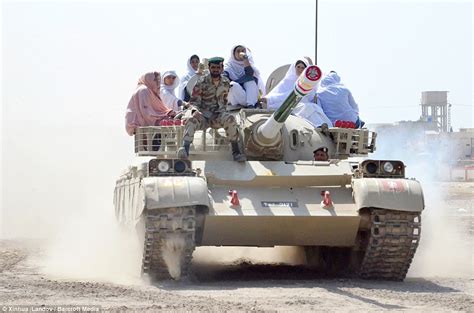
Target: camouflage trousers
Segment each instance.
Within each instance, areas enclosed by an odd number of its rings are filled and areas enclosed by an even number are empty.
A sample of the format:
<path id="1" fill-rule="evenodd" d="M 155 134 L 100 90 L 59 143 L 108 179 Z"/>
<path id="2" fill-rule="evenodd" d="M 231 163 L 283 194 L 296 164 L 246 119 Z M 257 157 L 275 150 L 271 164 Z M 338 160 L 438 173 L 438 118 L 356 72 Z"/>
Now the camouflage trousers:
<path id="1" fill-rule="evenodd" d="M 203 115 L 200 120 L 194 117 L 189 118 L 186 122 L 185 127 L 184 136 L 183 140 L 192 142 L 194 138 L 194 134 L 196 130 L 204 130 L 210 127 L 214 129 L 223 128 L 225 129 L 226 135 L 230 142 L 236 142 L 238 139 L 238 132 L 237 123 L 235 117 L 231 114 L 227 112 L 221 112 L 209 118 L 205 118 Z"/>

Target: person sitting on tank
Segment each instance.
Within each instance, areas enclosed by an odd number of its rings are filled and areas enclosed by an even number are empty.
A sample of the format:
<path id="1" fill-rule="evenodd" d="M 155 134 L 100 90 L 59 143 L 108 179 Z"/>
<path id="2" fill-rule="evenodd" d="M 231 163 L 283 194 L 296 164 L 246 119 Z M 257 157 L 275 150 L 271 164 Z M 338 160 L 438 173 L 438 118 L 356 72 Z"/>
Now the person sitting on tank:
<path id="1" fill-rule="evenodd" d="M 289 68 L 285 76 L 266 96 L 260 100 L 265 103 L 268 110 L 275 110 L 279 108 L 294 89 L 295 84 L 298 78 L 303 72 L 306 67 L 312 64 L 312 60 L 308 57 L 303 57 L 303 58 L 296 60 Z M 292 114 L 305 119 L 315 128 L 320 127 L 325 123 L 328 127 L 332 127 L 332 123 L 324 113 L 321 107 L 316 103 L 315 99 L 317 88 L 315 87 L 309 94 L 302 98 L 299 104 L 293 109 Z"/>
<path id="2" fill-rule="evenodd" d="M 185 121 L 185 127 L 183 139 L 183 146 L 178 151 L 178 157 L 186 159 L 189 155 L 190 146 L 194 138 L 194 134 L 196 130 L 204 130 L 209 127 L 214 129 L 223 128 L 225 129 L 227 137 L 231 143 L 233 159 L 236 161 L 245 161 L 245 155 L 240 152 L 239 143 L 239 136 L 237 122 L 234 116 L 230 113 L 226 111 L 227 101 L 230 86 L 230 82 L 226 76 L 222 75 L 223 71 L 223 63 L 224 59 L 220 57 L 209 58 L 209 73 L 201 77 L 194 86 L 188 109 L 193 115 Z"/>
<path id="3" fill-rule="evenodd" d="M 303 57 L 290 65 L 284 77 L 266 96 L 261 98 L 261 102 L 265 103 L 268 110 L 276 110 L 281 106 L 283 102 L 293 90 L 295 83 L 298 78 L 302 73 L 306 67 L 312 64 L 311 58 L 307 57 Z"/>
<path id="4" fill-rule="evenodd" d="M 125 122 L 126 120 L 126 131 L 130 136 L 135 135 L 137 127 L 154 126 L 159 126 L 160 121 L 166 118 L 172 118 L 176 115 L 175 111 L 165 106 L 160 97 L 160 72 L 149 72 L 140 77 L 137 87 L 129 102 L 126 113 Z M 161 134 L 155 134 L 152 140 L 152 151 L 158 151 L 161 144 Z M 142 139 L 141 144 L 146 151 L 147 139 Z"/>
<path id="5" fill-rule="evenodd" d="M 182 76 L 178 89 L 178 98 L 182 99 L 183 101 L 188 102 L 190 99 L 191 95 L 188 93 L 187 86 L 192 77 L 196 75 L 202 75 L 203 73 L 203 69 L 199 67 L 201 65 L 199 56 L 195 54 L 188 59 L 187 64 L 187 73 Z"/>
<path id="6" fill-rule="evenodd" d="M 317 95 L 318 102 L 321 106 L 324 112 L 334 125 L 336 120 L 349 121 L 355 123 L 356 128 L 362 128 L 365 124 L 359 117 L 359 109 L 350 90 L 345 85 L 341 83 L 341 79 L 335 71 L 332 71 L 321 80 Z"/>
<path id="7" fill-rule="evenodd" d="M 179 84 L 180 80 L 175 71 L 165 71 L 161 78 L 161 82 L 160 95 L 163 102 L 167 107 L 175 111 L 183 110 L 181 109 L 185 103 L 175 95 L 175 89 Z"/>
<path id="8" fill-rule="evenodd" d="M 135 134 L 137 127 L 150 126 L 158 126 L 160 121 L 165 118 L 175 116 L 176 112 L 165 105 L 160 96 L 160 80 L 161 76 L 159 72 L 149 72 L 140 77 L 137 87 L 130 100 L 127 108 L 125 122 L 126 120 L 126 131 L 131 136 Z"/>
<path id="9" fill-rule="evenodd" d="M 224 75 L 230 79 L 231 83 L 228 99 L 231 105 L 238 105 L 245 107 L 254 108 L 257 104 L 259 93 L 259 88 L 262 95 L 266 92 L 259 72 L 254 63 L 254 61 L 249 49 L 242 45 L 237 45 L 232 48 L 229 60 L 226 63 L 224 67 Z"/>
<path id="10" fill-rule="evenodd" d="M 315 161 L 328 161 L 329 157 L 328 152 L 328 148 L 324 146 L 323 147 L 319 147 L 319 148 L 313 151 L 313 156 Z"/>

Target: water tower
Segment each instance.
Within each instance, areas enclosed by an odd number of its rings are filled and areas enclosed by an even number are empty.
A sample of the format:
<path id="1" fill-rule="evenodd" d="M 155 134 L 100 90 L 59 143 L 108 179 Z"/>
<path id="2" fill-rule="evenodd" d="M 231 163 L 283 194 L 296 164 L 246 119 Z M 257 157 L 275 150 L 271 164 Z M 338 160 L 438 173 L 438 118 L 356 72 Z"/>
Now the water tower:
<path id="1" fill-rule="evenodd" d="M 450 105 L 447 100 L 447 95 L 448 91 L 423 91 L 421 100 L 422 114 L 421 118 L 425 121 L 429 121 L 433 123 L 436 127 L 438 131 L 443 132 L 448 132 L 451 127 Z"/>

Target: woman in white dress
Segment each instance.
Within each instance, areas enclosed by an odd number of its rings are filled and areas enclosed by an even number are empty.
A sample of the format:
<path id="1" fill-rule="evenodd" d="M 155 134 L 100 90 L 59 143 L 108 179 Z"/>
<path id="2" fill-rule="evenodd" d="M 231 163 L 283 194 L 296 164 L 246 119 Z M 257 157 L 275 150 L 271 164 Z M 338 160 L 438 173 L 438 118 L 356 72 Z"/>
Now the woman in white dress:
<path id="1" fill-rule="evenodd" d="M 182 76 L 181 81 L 179 85 L 178 92 L 178 97 L 183 100 L 185 101 L 189 101 L 190 97 L 190 96 L 187 92 L 186 87 L 189 81 L 198 71 L 199 63 L 200 63 L 200 59 L 197 55 L 193 55 L 188 59 L 187 64 L 187 73 Z"/>
<path id="2" fill-rule="evenodd" d="M 179 111 L 183 105 L 183 101 L 177 97 L 176 98 L 175 91 L 176 88 L 179 84 L 180 80 L 175 71 L 167 71 L 162 75 L 161 82 L 160 95 L 163 102 L 168 108 L 175 111 Z"/>
<path id="3" fill-rule="evenodd" d="M 240 105 L 244 107 L 254 107 L 256 106 L 260 92 L 263 96 L 265 93 L 265 88 L 258 69 L 255 65 L 252 55 L 249 49 L 242 45 L 236 45 L 231 50 L 230 57 L 224 67 L 224 75 L 228 77 L 231 81 L 231 85 L 228 97 L 229 103 L 233 105 Z"/>
<path id="4" fill-rule="evenodd" d="M 299 59 L 290 66 L 285 76 L 265 97 L 261 99 L 267 105 L 267 109 L 272 110 L 278 109 L 294 88 L 295 82 L 307 66 L 311 65 L 312 63 L 310 59 L 306 57 Z M 332 123 L 324 113 L 320 105 L 316 103 L 316 97 L 317 87 L 315 87 L 309 94 L 302 98 L 298 105 L 293 109 L 292 114 L 304 118 L 315 127 L 319 127 L 325 122 L 329 127 L 332 127 Z"/>

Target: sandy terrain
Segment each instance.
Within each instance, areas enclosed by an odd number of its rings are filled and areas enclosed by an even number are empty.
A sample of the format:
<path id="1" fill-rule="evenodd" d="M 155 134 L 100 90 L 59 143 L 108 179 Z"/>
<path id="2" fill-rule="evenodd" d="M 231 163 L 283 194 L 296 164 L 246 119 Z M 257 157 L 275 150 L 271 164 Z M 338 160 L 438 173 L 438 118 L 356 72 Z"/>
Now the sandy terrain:
<path id="1" fill-rule="evenodd" d="M 439 184 L 435 187 L 449 192 L 442 202 L 427 200 L 427 207 L 423 215 L 422 241 L 407 279 L 403 282 L 367 281 L 357 279 L 326 277 L 322 274 L 313 272 L 299 263 L 297 253 L 284 252 L 286 259 L 293 258 L 292 265 L 260 261 L 255 252 L 236 254 L 233 259 L 225 252 L 211 253 L 201 248 L 197 252 L 193 267 L 195 277 L 190 281 L 177 283 L 151 284 L 141 280 L 134 274 L 122 281 L 117 273 L 104 277 L 87 276 L 79 271 L 90 265 L 90 260 L 79 255 L 61 255 L 63 262 L 75 260 L 78 266 L 60 270 L 56 265 L 45 271 L 45 259 L 50 258 L 48 246 L 38 240 L 5 239 L 0 241 L 0 309 L 23 305 L 99 305 L 102 310 L 175 311 L 255 311 L 379 311 L 383 310 L 441 312 L 474 311 L 473 284 L 472 241 L 473 223 L 474 183 L 456 184 Z M 109 259 L 106 266 L 113 267 Z M 218 258 L 224 253 L 228 258 Z M 283 257 L 278 262 L 287 261 Z"/>

